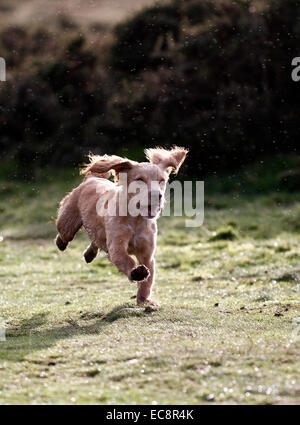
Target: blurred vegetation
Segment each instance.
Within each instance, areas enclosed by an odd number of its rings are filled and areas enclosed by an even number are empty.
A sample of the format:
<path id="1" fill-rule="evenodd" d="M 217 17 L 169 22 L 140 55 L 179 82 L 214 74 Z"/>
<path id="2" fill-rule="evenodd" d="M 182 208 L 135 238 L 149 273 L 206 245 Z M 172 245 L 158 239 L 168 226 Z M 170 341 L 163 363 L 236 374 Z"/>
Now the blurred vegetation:
<path id="1" fill-rule="evenodd" d="M 0 88 L 0 138 L 1 168 L 8 173 L 30 178 L 36 168 L 47 166 L 70 166 L 83 161 L 84 155 L 90 151 L 102 153 L 117 152 L 140 159 L 144 146 L 177 144 L 187 146 L 192 150 L 187 163 L 189 175 L 197 176 L 227 170 L 234 170 L 247 163 L 274 153 L 296 152 L 299 131 L 299 95 L 291 78 L 291 59 L 299 54 L 300 27 L 299 22 L 300 2 L 292 0 L 201 0 L 172 0 L 141 11 L 131 19 L 116 26 L 113 36 L 102 38 L 100 29 L 95 33 L 64 22 L 59 33 L 36 28 L 6 27 L 0 33 L 0 55 L 6 58 L 9 81 Z M 288 180 L 293 190 L 299 187 L 299 172 L 296 168 L 293 175 L 281 176 Z"/>

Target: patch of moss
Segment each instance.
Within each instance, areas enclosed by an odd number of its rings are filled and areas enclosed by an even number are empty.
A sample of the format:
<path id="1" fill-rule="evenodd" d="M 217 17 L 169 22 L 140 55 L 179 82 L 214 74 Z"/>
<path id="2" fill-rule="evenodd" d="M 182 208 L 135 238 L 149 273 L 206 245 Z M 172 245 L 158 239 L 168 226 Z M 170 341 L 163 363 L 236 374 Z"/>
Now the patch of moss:
<path id="1" fill-rule="evenodd" d="M 217 230 L 209 239 L 211 242 L 223 240 L 228 240 L 232 241 L 238 239 L 238 234 L 236 230 L 231 226 L 225 226 L 227 227 L 222 227 Z"/>

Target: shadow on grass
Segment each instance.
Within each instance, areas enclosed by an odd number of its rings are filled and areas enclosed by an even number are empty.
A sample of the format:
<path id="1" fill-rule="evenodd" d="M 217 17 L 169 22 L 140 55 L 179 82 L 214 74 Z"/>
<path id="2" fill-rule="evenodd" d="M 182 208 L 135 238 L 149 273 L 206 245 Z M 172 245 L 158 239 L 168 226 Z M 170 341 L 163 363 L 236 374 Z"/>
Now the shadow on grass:
<path id="1" fill-rule="evenodd" d="M 94 313 L 86 313 L 77 318 L 71 318 L 67 320 L 68 324 L 40 330 L 36 330 L 47 323 L 47 313 L 38 314 L 33 316 L 29 319 L 24 319 L 20 324 L 6 328 L 6 341 L 0 343 L 0 360 L 11 361 L 23 361 L 27 355 L 37 351 L 46 349 L 54 345 L 57 341 L 71 338 L 75 336 L 86 335 L 101 334 L 102 330 L 117 320 L 128 318 L 143 317 L 150 313 L 143 308 L 128 306 L 128 304 L 122 304 L 112 309 L 109 313 L 105 314 L 100 312 Z M 93 324 L 82 324 L 82 321 L 89 321 L 93 320 Z"/>
<path id="2" fill-rule="evenodd" d="M 47 319 L 48 313 L 40 313 L 33 316 L 29 319 L 23 319 L 20 324 L 17 327 L 20 331 L 28 329 L 30 329 L 32 330 L 41 326 L 46 323 Z"/>

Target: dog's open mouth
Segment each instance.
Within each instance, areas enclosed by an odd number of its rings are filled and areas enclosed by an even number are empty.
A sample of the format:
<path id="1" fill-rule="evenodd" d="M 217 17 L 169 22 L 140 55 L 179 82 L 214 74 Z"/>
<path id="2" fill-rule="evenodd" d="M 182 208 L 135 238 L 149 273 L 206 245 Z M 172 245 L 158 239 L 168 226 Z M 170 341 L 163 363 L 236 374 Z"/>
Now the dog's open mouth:
<path id="1" fill-rule="evenodd" d="M 140 214 L 144 217 L 151 219 L 156 217 L 158 213 L 160 207 L 148 205 L 141 205 L 138 202 L 137 207 L 140 211 Z"/>
<path id="2" fill-rule="evenodd" d="M 145 217 L 150 219 L 155 218 L 157 214 L 156 209 L 150 206 L 146 207 L 144 207 L 141 211 L 141 215 Z"/>
<path id="3" fill-rule="evenodd" d="M 152 212 L 152 207 L 150 206 L 148 206 L 148 213 L 147 217 L 149 218 L 153 218 L 156 216 L 156 212 L 155 214 L 153 210 Z"/>

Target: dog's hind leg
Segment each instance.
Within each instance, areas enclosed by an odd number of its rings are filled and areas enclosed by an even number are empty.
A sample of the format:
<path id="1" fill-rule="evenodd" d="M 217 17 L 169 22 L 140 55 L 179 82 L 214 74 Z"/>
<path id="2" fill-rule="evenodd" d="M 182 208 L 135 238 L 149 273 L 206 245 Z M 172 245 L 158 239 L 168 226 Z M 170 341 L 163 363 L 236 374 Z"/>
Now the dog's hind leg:
<path id="1" fill-rule="evenodd" d="M 56 225 L 58 232 L 58 234 L 55 241 L 57 246 L 61 251 L 65 250 L 69 242 L 72 241 L 75 235 L 82 225 L 81 215 L 78 206 L 78 197 L 79 193 L 77 189 L 66 196 L 62 201 L 60 205 L 58 213 L 58 217 L 56 221 Z"/>
<path id="2" fill-rule="evenodd" d="M 98 247 L 93 243 L 91 243 L 87 248 L 84 253 L 84 257 L 87 264 L 88 263 L 92 262 L 97 255 L 98 251 Z"/>

